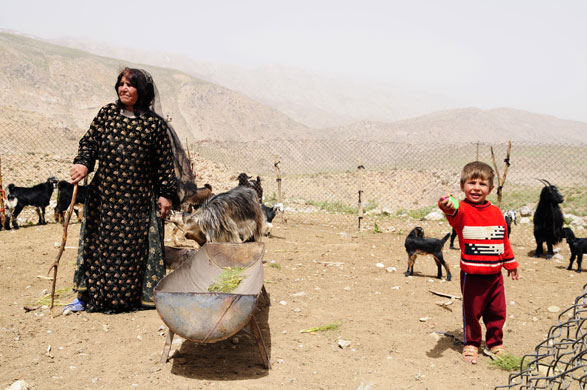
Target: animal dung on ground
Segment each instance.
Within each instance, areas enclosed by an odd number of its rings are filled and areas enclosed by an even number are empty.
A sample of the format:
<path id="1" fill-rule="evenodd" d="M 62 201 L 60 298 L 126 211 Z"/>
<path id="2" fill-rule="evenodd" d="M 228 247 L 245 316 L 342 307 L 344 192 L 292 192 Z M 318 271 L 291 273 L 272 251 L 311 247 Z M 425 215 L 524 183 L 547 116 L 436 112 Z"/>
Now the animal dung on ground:
<path id="1" fill-rule="evenodd" d="M 216 278 L 217 282 L 212 284 L 208 288 L 208 292 L 220 292 L 229 293 L 235 290 L 243 279 L 245 276 L 241 276 L 241 272 L 246 268 L 237 266 L 235 267 L 225 267 L 221 274 Z"/>

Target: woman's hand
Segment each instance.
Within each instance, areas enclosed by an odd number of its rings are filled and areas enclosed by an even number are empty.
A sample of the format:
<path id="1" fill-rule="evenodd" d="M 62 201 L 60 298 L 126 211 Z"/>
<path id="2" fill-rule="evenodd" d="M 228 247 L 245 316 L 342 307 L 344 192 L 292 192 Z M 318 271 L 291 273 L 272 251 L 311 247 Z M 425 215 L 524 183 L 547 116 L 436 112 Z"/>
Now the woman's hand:
<path id="1" fill-rule="evenodd" d="M 172 207 L 172 203 L 170 199 L 160 196 L 158 202 L 160 209 L 161 218 L 164 219 L 168 216 L 170 212 Z"/>
<path id="2" fill-rule="evenodd" d="M 71 184 L 76 184 L 86 177 L 88 173 L 88 169 L 85 165 L 79 164 L 74 164 L 70 170 Z"/>

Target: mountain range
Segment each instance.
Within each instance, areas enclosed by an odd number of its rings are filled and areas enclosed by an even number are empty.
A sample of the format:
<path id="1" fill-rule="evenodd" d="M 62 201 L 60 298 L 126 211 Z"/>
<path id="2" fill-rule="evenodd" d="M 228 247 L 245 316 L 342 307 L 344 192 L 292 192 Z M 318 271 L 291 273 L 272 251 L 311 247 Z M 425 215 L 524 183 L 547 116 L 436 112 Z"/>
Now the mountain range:
<path id="1" fill-rule="evenodd" d="M 85 130 L 100 107 L 116 98 L 114 87 L 116 75 L 125 65 L 148 68 L 157 83 L 164 115 L 169 116 L 180 136 L 195 140 L 236 141 L 283 139 L 354 139 L 368 141 L 439 143 L 520 141 L 537 143 L 586 143 L 587 123 L 560 119 L 552 116 L 507 108 L 485 110 L 469 107 L 432 112 L 426 109 L 443 98 L 418 91 L 398 89 L 392 93 L 386 86 L 364 85 L 297 69 L 276 66 L 254 69 L 223 65 L 198 63 L 185 57 L 146 53 L 71 40 L 49 42 L 20 34 L 0 32 L 0 123 L 26 123 L 41 130 L 57 129 L 73 138 Z"/>

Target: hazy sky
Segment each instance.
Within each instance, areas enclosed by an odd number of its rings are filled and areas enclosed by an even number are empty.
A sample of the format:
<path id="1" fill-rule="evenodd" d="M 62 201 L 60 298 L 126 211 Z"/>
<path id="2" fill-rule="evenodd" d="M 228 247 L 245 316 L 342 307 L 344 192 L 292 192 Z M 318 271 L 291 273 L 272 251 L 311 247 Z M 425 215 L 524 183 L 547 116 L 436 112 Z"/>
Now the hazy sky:
<path id="1" fill-rule="evenodd" d="M 12 0 L 3 2 L 0 13 L 0 27 L 47 38 L 73 37 L 141 49 L 181 53 L 198 61 L 252 66 L 279 64 L 427 89 L 450 96 L 465 106 L 488 108 L 508 106 L 587 122 L 587 0 L 581 0 L 443 0 L 417 1 L 412 0 L 350 1 L 292 0 L 176 1 L 152 1 Z"/>

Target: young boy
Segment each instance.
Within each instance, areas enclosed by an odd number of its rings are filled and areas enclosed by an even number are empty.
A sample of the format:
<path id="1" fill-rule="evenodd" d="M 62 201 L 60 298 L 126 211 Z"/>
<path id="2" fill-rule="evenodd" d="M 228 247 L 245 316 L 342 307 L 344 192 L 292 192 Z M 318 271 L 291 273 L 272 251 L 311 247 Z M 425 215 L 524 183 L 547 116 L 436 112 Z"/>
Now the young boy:
<path id="1" fill-rule="evenodd" d="M 456 209 L 448 194 L 441 198 L 437 204 L 445 214 L 449 223 L 457 231 L 461 253 L 461 290 L 463 298 L 463 313 L 464 341 L 463 358 L 468 362 L 476 365 L 482 338 L 482 330 L 479 320 L 482 316 L 486 327 L 486 344 L 492 353 L 499 355 L 504 353 L 503 340 L 503 327 L 506 317 L 506 304 L 503 278 L 501 270 L 503 265 L 513 280 L 518 280 L 518 266 L 509 243 L 506 223 L 500 210 L 485 199 L 493 188 L 494 171 L 489 165 L 476 161 L 468 164 L 462 170 L 460 184 L 466 198 L 459 202 Z"/>

